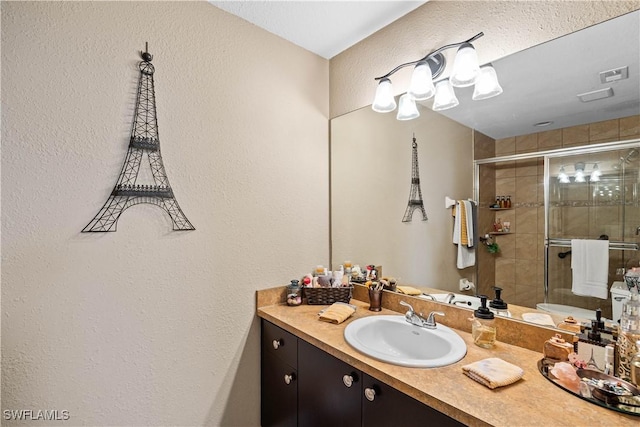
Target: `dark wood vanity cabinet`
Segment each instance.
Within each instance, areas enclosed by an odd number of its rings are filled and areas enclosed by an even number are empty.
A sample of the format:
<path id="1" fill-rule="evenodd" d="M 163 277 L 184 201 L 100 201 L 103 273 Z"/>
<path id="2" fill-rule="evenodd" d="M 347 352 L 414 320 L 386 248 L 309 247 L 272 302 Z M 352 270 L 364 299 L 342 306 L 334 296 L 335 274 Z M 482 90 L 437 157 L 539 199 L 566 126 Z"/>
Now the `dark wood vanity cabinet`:
<path id="1" fill-rule="evenodd" d="M 266 321 L 262 321 L 261 356 L 261 426 L 294 427 L 298 425 L 297 417 L 298 393 L 297 349 L 298 341 L 297 337 Z"/>
<path id="2" fill-rule="evenodd" d="M 358 370 L 320 349 L 264 320 L 262 324 L 261 422 L 263 427 L 297 425 L 301 427 L 339 427 L 456 426 L 464 425 L 395 389 Z M 291 381 L 287 381 L 287 375 L 292 376 Z"/>
<path id="3" fill-rule="evenodd" d="M 312 345 L 299 339 L 298 348 L 298 360 L 300 372 L 305 373 L 300 378 L 298 386 L 298 421 L 300 426 L 310 427 L 345 426 L 361 426 L 361 373 L 349 365 Z"/>

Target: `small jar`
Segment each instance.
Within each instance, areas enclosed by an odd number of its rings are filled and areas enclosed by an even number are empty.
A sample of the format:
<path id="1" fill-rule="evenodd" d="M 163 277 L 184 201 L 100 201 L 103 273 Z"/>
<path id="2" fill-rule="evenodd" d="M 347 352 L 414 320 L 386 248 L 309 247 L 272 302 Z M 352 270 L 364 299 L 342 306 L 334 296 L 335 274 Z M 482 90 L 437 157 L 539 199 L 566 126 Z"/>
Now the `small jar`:
<path id="1" fill-rule="evenodd" d="M 472 320 L 472 335 L 474 343 L 479 346 L 485 348 L 491 348 L 494 346 L 496 339 L 496 328 L 494 324 L 494 314 L 487 306 L 487 296 L 483 295 L 480 296 L 481 302 L 481 307 L 474 311 L 474 316 Z"/>
<path id="2" fill-rule="evenodd" d="M 291 280 L 291 283 L 287 287 L 287 305 L 292 306 L 299 306 L 302 302 L 302 290 L 300 286 L 298 280 Z"/>

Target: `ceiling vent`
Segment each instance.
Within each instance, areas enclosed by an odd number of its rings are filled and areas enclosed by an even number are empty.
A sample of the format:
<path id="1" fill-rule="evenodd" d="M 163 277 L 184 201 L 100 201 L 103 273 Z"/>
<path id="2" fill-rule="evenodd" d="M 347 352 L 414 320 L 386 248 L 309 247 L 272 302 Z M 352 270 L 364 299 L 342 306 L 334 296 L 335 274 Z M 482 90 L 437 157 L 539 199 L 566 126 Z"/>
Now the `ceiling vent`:
<path id="1" fill-rule="evenodd" d="M 607 88 L 579 94 L 576 96 L 583 102 L 589 102 L 610 97 L 614 95 L 611 87 Z"/>
<path id="2" fill-rule="evenodd" d="M 628 67 L 627 66 L 605 71 L 599 73 L 601 83 L 606 84 L 620 80 L 627 79 L 628 77 Z"/>

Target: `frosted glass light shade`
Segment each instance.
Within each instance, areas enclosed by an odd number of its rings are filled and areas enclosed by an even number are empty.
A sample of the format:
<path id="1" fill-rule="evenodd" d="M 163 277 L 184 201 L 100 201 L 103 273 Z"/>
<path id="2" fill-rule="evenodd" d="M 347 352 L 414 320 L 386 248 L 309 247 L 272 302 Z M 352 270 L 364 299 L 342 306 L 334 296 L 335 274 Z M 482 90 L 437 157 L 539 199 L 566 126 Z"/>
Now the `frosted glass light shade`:
<path id="1" fill-rule="evenodd" d="M 440 111 L 455 107 L 460 104 L 456 96 L 453 88 L 449 80 L 442 80 L 437 82 L 435 87 L 436 91 L 434 101 L 432 108 L 435 111 Z"/>
<path id="2" fill-rule="evenodd" d="M 420 101 L 426 100 L 432 97 L 435 93 L 435 89 L 432 78 L 432 72 L 430 67 L 426 61 L 422 61 L 417 64 L 413 72 L 408 92 L 415 100 Z"/>
<path id="3" fill-rule="evenodd" d="M 564 169 L 564 167 L 561 167 L 559 172 L 558 179 L 560 183 L 570 183 L 570 180 Z"/>
<path id="4" fill-rule="evenodd" d="M 501 94 L 503 90 L 498 81 L 496 71 L 490 64 L 481 68 L 475 83 L 474 91 L 472 97 L 473 100 L 481 100 L 490 98 Z"/>
<path id="5" fill-rule="evenodd" d="M 412 96 L 406 93 L 400 97 L 399 106 L 397 116 L 397 120 L 409 120 L 414 119 L 420 116 L 419 112 L 416 105 L 415 101 Z"/>
<path id="6" fill-rule="evenodd" d="M 381 79 L 376 90 L 374 101 L 372 105 L 372 109 L 377 112 L 384 113 L 394 111 L 397 105 L 394 98 L 393 94 L 392 85 L 390 80 L 386 78 Z"/>
<path id="7" fill-rule="evenodd" d="M 602 173 L 599 169 L 597 162 L 596 164 L 594 164 L 590 177 L 590 181 L 595 182 L 600 181 L 600 177 L 602 174 Z"/>
<path id="8" fill-rule="evenodd" d="M 454 61 L 453 70 L 450 79 L 452 85 L 456 87 L 465 87 L 473 85 L 480 71 L 477 54 L 473 46 L 469 43 L 464 43 L 459 48 Z"/>

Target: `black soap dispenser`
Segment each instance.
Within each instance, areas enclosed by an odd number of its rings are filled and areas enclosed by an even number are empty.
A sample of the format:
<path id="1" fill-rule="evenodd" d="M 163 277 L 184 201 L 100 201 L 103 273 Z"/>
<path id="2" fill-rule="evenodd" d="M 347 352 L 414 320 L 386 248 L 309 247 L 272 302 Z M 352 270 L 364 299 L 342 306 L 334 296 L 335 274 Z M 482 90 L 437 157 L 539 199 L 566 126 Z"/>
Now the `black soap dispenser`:
<path id="1" fill-rule="evenodd" d="M 508 304 L 501 299 L 501 296 L 502 288 L 498 287 L 494 287 L 495 293 L 495 298 L 490 302 L 489 306 L 497 310 L 507 310 L 508 306 Z"/>
<path id="2" fill-rule="evenodd" d="M 494 325 L 494 314 L 487 306 L 487 296 L 482 295 L 480 296 L 481 302 L 481 306 L 474 311 L 474 316 L 472 326 L 472 336 L 475 344 L 484 348 L 493 348 L 496 338 L 496 329 Z"/>

